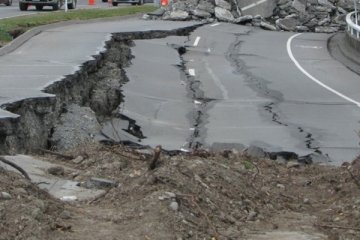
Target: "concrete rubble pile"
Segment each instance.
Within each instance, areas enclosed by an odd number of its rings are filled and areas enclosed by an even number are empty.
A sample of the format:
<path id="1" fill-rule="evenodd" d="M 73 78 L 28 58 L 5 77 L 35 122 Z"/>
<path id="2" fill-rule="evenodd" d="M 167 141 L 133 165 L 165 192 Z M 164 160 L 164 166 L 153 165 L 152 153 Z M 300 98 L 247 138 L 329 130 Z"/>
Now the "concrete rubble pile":
<path id="1" fill-rule="evenodd" d="M 166 7 L 162 7 L 154 12 L 144 15 L 144 19 L 156 19 L 180 21 L 191 20 L 219 21 L 260 27 L 264 29 L 275 31 L 319 32 L 330 33 L 345 29 L 346 24 L 345 19 L 347 13 L 353 11 L 353 4 L 352 0 L 267 0 L 275 2 L 272 16 L 248 15 L 244 15 L 239 4 L 241 0 L 175 0 Z"/>

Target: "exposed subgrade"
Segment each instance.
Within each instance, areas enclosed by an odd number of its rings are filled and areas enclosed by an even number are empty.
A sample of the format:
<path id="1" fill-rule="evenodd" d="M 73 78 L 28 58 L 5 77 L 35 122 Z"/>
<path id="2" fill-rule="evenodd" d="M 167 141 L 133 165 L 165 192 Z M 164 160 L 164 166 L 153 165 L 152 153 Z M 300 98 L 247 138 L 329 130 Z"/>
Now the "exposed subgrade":
<path id="1" fill-rule="evenodd" d="M 80 141 L 94 138 L 95 133 L 83 131 L 83 129 L 74 129 L 74 126 L 67 126 L 63 121 L 69 121 L 81 119 L 83 125 L 94 124 L 90 129 L 99 130 L 103 122 L 114 117 L 119 117 L 114 115 L 123 100 L 123 95 L 121 86 L 129 80 L 125 73 L 124 68 L 130 64 L 133 57 L 131 53 L 131 47 L 134 43 L 133 40 L 144 39 L 163 38 L 169 36 L 186 36 L 200 25 L 165 31 L 155 31 L 114 33 L 111 39 L 105 43 L 105 51 L 94 56 L 92 60 L 85 62 L 78 71 L 70 75 L 64 76 L 62 80 L 55 82 L 44 89 L 44 96 L 25 99 L 2 105 L 1 108 L 19 116 L 17 118 L 0 118 L 0 154 L 9 154 L 33 152 L 40 148 L 58 148 L 59 140 L 63 138 L 70 139 L 74 136 L 82 135 L 89 139 L 76 139 Z M 137 128 L 133 121 L 129 121 L 129 129 Z M 73 118 L 68 114 L 84 114 L 79 118 Z M 58 135 L 54 138 L 59 130 L 68 133 L 68 135 Z M 67 146 L 62 146 L 65 150 Z"/>
<path id="2" fill-rule="evenodd" d="M 318 145 L 311 132 L 303 127 L 293 123 L 286 121 L 284 117 L 277 106 L 285 101 L 281 92 L 270 88 L 267 86 L 271 83 L 267 80 L 258 77 L 253 75 L 246 65 L 245 61 L 240 58 L 245 54 L 241 54 L 241 47 L 242 43 L 241 36 L 245 34 L 234 34 L 236 37 L 234 42 L 229 48 L 227 54 L 227 58 L 234 68 L 236 73 L 243 76 L 248 86 L 260 96 L 270 99 L 269 103 L 264 104 L 259 106 L 259 111 L 267 118 L 271 121 L 279 125 L 289 128 L 290 132 L 296 133 L 303 141 L 304 146 L 302 147 L 312 150 L 313 154 L 318 155 L 323 155 L 318 146 Z M 298 159 L 307 163 L 312 161 L 313 156 L 310 154 L 306 156 L 297 157 Z M 275 153 L 277 152 L 268 153 L 276 159 L 277 155 L 281 156 L 283 152 Z M 328 156 L 322 156 L 327 160 Z M 247 34 L 251 34 L 251 31 L 245 33 Z M 299 155 L 294 153 L 293 155 Z"/>

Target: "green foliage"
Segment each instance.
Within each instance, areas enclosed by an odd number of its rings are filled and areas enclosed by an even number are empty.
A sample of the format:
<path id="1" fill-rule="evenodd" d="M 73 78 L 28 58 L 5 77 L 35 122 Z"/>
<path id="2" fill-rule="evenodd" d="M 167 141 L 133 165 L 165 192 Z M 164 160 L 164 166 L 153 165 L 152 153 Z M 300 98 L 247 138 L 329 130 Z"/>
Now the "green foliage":
<path id="1" fill-rule="evenodd" d="M 250 170 L 254 169 L 255 166 L 254 165 L 251 161 L 247 160 L 243 161 L 242 163 L 244 166 L 246 170 Z"/>
<path id="2" fill-rule="evenodd" d="M 74 20 L 87 20 L 94 19 L 115 17 L 135 14 L 139 13 L 143 13 L 152 11 L 156 9 L 156 7 L 149 5 L 144 5 L 142 6 L 132 6 L 121 8 L 99 9 L 88 9 L 74 10 L 66 12 L 62 11 L 43 13 L 4 19 L 0 19 L 0 42 L 8 42 L 12 40 L 11 33 L 16 29 L 22 28 L 24 32 L 25 31 L 31 28 L 43 25 L 65 21 Z"/>
<path id="3" fill-rule="evenodd" d="M 0 30 L 0 42 L 8 42 L 12 40 L 12 37 L 8 32 L 1 29 Z"/>

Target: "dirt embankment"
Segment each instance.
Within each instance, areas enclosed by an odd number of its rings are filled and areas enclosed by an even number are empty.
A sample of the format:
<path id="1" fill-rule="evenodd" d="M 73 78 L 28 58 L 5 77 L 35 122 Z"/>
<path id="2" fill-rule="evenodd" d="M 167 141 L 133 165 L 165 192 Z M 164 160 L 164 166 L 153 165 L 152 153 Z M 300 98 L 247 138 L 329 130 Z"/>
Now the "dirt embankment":
<path id="1" fill-rule="evenodd" d="M 227 151 L 217 154 L 199 152 L 187 155 L 168 156 L 163 152 L 154 170 L 149 170 L 149 165 L 153 157 L 151 153 L 140 153 L 121 146 L 106 147 L 97 145 L 66 153 L 75 156 L 83 155 L 84 161 L 74 161 L 55 158 L 49 155 L 40 157 L 77 170 L 73 172 L 65 172 L 66 177 L 81 182 L 90 177 L 102 177 L 119 182 L 118 187 L 110 188 L 105 195 L 91 201 L 65 203 L 54 199 L 18 174 L 1 170 L 0 175 L 0 239 L 165 239 L 351 239 L 359 239 L 360 227 L 360 160 L 338 167 L 310 165 L 299 165 L 295 162 L 281 163 L 268 159 L 254 159 L 235 151 Z"/>

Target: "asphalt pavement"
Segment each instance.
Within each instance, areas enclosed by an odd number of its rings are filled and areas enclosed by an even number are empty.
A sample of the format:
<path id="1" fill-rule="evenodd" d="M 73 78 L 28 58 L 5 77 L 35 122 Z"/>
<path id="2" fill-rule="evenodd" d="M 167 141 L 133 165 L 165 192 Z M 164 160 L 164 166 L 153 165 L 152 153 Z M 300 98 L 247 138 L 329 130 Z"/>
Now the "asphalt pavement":
<path id="1" fill-rule="evenodd" d="M 230 148 L 236 146 L 241 149 L 245 146 L 257 145 L 269 152 L 291 151 L 303 156 L 311 154 L 317 156 L 312 160 L 337 164 L 354 159 L 359 153 L 359 140 L 360 96 L 358 92 L 360 85 L 360 77 L 341 63 L 333 59 L 328 52 L 327 44 L 331 35 L 307 33 L 299 34 L 288 32 L 275 32 L 224 23 L 215 23 L 199 28 L 191 34 L 190 39 L 136 41 L 134 49 L 136 58 L 126 71 L 129 78 L 134 81 L 124 86 L 125 102 L 121 112 L 135 121 L 142 127 L 143 134 L 148 138 L 140 140 L 143 144 L 152 146 L 161 143 L 165 149 L 179 149 L 188 150 L 197 146 L 208 148 Z M 149 55 L 156 56 L 155 52 L 164 52 L 174 45 L 181 45 L 181 40 L 188 50 L 182 57 L 185 72 L 176 74 L 167 71 L 177 64 L 162 59 L 158 65 L 160 72 L 154 72 L 152 64 L 144 63 Z M 179 99 L 175 96 L 175 92 L 180 94 Z M 168 84 L 161 83 L 166 79 Z M 141 66 L 151 66 L 145 69 Z"/>
<path id="2" fill-rule="evenodd" d="M 268 151 L 291 151 L 303 155 L 315 153 L 323 155 L 322 161 L 338 164 L 344 161 L 349 161 L 359 154 L 359 139 L 357 132 L 360 128 L 360 96 L 358 92 L 360 85 L 360 77 L 330 56 L 327 47 L 327 43 L 330 36 L 326 34 L 275 32 L 225 23 L 214 23 L 198 28 L 188 37 L 180 36 L 161 39 L 137 40 L 132 50 L 135 57 L 130 67 L 125 69 L 127 75 L 130 80 L 123 88 L 125 97 L 121 112 L 140 126 L 146 138 L 141 140 L 143 144 L 153 146 L 160 144 L 167 150 L 189 150 L 194 147 L 201 146 L 208 148 L 221 145 L 225 147 L 257 145 Z M 45 97 L 53 97 L 40 91 L 56 81 L 61 81 L 63 76 L 75 73 L 85 61 L 91 60 L 93 56 L 104 50 L 105 41 L 111 39 L 111 33 L 153 30 L 168 30 L 198 24 L 194 22 L 145 21 L 136 19 L 128 19 L 123 21 L 99 22 L 62 26 L 46 30 L 34 36 L 12 52 L 0 57 L 0 105 L 26 98 Z M 187 52 L 180 57 L 177 50 L 178 46 L 186 46 Z M 14 114 L 1 110 L 0 117 L 14 117 Z M 120 133 L 122 124 L 118 123 Z"/>

